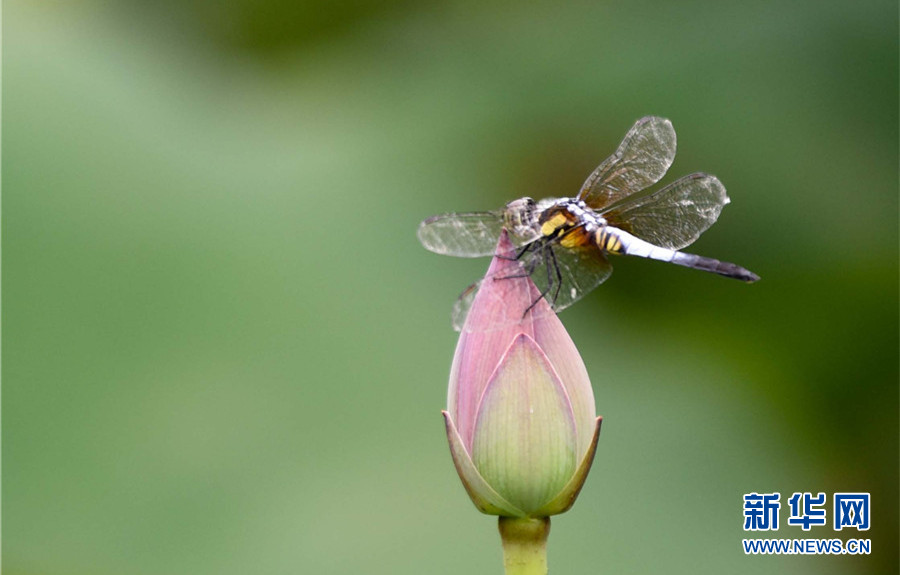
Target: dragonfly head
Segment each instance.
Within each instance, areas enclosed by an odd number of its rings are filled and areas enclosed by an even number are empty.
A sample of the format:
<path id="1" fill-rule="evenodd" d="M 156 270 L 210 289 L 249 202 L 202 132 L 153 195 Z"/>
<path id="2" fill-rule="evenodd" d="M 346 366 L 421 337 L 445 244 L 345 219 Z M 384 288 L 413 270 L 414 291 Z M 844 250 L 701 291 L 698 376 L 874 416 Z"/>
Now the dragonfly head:
<path id="1" fill-rule="evenodd" d="M 512 201 L 507 204 L 504 211 L 504 226 L 515 235 L 525 237 L 532 234 L 537 224 L 536 219 L 536 205 L 534 200 L 529 197 L 524 197 Z"/>

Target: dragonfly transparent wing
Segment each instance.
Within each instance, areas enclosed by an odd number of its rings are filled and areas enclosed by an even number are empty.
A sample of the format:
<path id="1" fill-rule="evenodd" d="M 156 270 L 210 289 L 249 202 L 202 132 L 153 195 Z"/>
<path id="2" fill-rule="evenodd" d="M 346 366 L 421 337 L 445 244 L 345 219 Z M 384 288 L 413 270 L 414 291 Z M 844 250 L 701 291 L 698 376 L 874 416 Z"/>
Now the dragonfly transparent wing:
<path id="1" fill-rule="evenodd" d="M 504 328 L 511 324 L 518 324 L 527 313 L 542 314 L 549 313 L 546 306 L 529 309 L 530 305 L 539 296 L 532 286 L 521 281 L 511 283 L 508 287 L 517 291 L 510 293 L 508 289 L 501 292 L 494 290 L 482 290 L 481 287 L 487 282 L 499 281 L 512 282 L 522 275 L 487 277 L 467 287 L 454 304 L 451 319 L 454 330 L 459 331 L 465 330 L 471 332 L 487 331 Z M 477 296 L 498 298 L 493 302 L 484 303 L 494 311 L 478 319 L 476 324 L 466 322 L 469 312 Z M 511 309 L 512 305 L 520 305 L 520 309 Z"/>
<path id="2" fill-rule="evenodd" d="M 527 312 L 538 317 L 549 312 L 550 307 L 555 312 L 561 311 L 580 299 L 608 278 L 613 269 L 602 252 L 594 246 L 587 246 L 575 248 L 564 248 L 552 242 L 525 254 L 521 259 L 521 273 L 529 276 L 551 306 L 536 306 L 522 310 L 522 316 L 513 314 L 510 321 L 519 321 Z M 452 326 L 457 331 L 462 331 L 470 308 L 481 286 L 488 281 L 509 281 L 518 274 L 509 275 L 508 270 L 504 276 L 487 276 L 482 280 L 469 286 L 458 298 L 452 311 Z M 517 296 L 509 299 L 526 300 L 538 296 L 529 291 L 527 295 Z M 493 322 L 488 324 L 492 330 L 504 326 Z M 469 331 L 479 331 L 478 327 L 466 326 Z"/>
<path id="3" fill-rule="evenodd" d="M 676 150 L 676 134 L 669 119 L 651 116 L 647 116 L 637 121 L 625 136 L 615 153 L 600 164 L 584 183 L 578 197 L 596 210 L 600 210 L 650 186 L 660 180 L 674 161 Z"/>
<path id="4" fill-rule="evenodd" d="M 635 198 L 617 205 L 603 215 L 611 225 L 629 232 L 642 239 L 658 246 L 678 250 L 692 243 L 717 220 L 723 207 L 729 202 L 724 185 L 714 176 L 702 173 L 695 173 L 682 178 L 654 193 Z"/>
<path id="5" fill-rule="evenodd" d="M 523 280 L 528 274 L 524 258 L 512 265 L 504 265 L 503 269 L 488 275 L 465 289 L 454 304 L 451 319 L 453 327 L 456 331 L 478 332 L 499 329 L 521 322 L 526 313 L 549 313 L 549 307 L 540 306 L 530 310 L 532 302 L 538 301 L 539 294 L 531 283 Z M 495 301 L 481 301 L 479 305 L 484 305 L 485 313 L 476 320 L 467 322 L 469 312 L 476 299 L 495 298 Z M 504 282 L 503 289 L 480 289 L 486 285 L 490 285 L 491 282 Z"/>
<path id="6" fill-rule="evenodd" d="M 500 233 L 503 228 L 503 213 L 498 211 L 490 212 L 456 213 L 443 214 L 426 219 L 419 226 L 417 233 L 419 240 L 426 249 L 439 254 L 460 257 L 480 257 L 493 255 Z"/>
<path id="7" fill-rule="evenodd" d="M 467 287 L 460 295 L 454 304 L 451 316 L 451 321 L 453 329 L 458 332 L 461 332 L 470 308 L 478 292 L 482 282 L 478 281 Z"/>
<path id="8" fill-rule="evenodd" d="M 612 267 L 602 252 L 593 244 L 571 248 L 563 247 L 555 243 L 550 243 L 541 250 L 534 253 L 531 274 L 532 279 L 556 312 L 562 311 L 586 295 L 607 279 L 612 274 Z"/>

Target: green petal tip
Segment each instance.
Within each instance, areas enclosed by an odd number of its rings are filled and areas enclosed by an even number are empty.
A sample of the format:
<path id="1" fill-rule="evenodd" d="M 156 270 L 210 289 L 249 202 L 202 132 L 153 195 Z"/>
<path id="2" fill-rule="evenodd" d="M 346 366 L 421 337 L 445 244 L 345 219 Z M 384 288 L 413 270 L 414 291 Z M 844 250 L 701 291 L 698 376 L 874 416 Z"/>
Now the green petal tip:
<path id="1" fill-rule="evenodd" d="M 512 517 L 524 517 L 526 514 L 508 502 L 491 488 L 479 473 L 466 449 L 453 421 L 448 411 L 444 410 L 442 413 L 445 419 L 446 429 L 452 457 L 455 467 L 467 493 L 478 510 L 485 514 Z"/>
<path id="2" fill-rule="evenodd" d="M 575 473 L 562 491 L 535 513 L 529 514 L 534 517 L 550 516 L 566 512 L 574 503 L 584 483 L 591 468 L 594 459 L 602 423 L 602 416 L 597 416 L 595 427 L 591 442 Z"/>

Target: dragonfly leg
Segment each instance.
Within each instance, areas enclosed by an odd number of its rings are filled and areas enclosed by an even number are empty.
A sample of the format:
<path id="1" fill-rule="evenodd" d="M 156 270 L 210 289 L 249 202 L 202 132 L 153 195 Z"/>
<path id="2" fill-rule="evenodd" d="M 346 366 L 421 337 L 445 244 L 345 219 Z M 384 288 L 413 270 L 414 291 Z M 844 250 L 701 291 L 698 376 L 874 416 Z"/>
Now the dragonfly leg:
<path id="1" fill-rule="evenodd" d="M 559 278 L 556 294 L 558 296 L 559 286 L 561 283 L 561 277 L 552 248 L 544 251 L 544 263 L 547 270 L 547 286 L 523 313 L 523 317 L 537 305 L 546 295 L 552 289 L 553 281 L 551 273 L 551 262 L 558 278 Z"/>
<path id="2" fill-rule="evenodd" d="M 554 252 L 550 250 L 554 269 L 556 277 L 556 287 L 551 305 L 555 305 L 558 298 L 563 281 L 562 276 L 557 259 Z"/>
<path id="3" fill-rule="evenodd" d="M 523 318 L 535 307 L 548 292 L 549 287 L 541 292 L 539 296 L 529 305 L 523 313 Z"/>
<path id="4" fill-rule="evenodd" d="M 507 261 L 516 261 L 520 260 L 523 256 L 531 250 L 534 244 L 530 244 L 521 248 L 514 257 L 507 256 L 502 254 L 493 254 L 496 258 Z"/>
<path id="5" fill-rule="evenodd" d="M 530 273 L 523 271 L 522 273 L 514 274 L 509 275 L 500 277 L 495 277 L 492 279 L 496 281 L 501 280 L 514 279 L 519 278 L 530 277 Z"/>
<path id="6" fill-rule="evenodd" d="M 533 271 L 533 265 L 532 269 L 528 269 L 524 263 L 520 265 L 521 272 L 499 277 L 494 277 L 493 280 L 500 280 L 530 277 Z"/>

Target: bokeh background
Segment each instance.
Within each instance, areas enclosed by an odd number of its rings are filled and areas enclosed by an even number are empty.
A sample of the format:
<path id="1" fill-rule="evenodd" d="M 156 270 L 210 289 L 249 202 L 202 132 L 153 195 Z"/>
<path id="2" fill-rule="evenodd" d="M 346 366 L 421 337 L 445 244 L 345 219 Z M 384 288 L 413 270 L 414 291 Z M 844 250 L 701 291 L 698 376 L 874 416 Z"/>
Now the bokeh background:
<path id="1" fill-rule="evenodd" d="M 440 415 L 456 336 L 448 325 L 452 301 L 488 264 L 428 254 L 415 240 L 416 223 L 438 212 L 497 208 L 516 196 L 572 195 L 638 117 L 652 113 L 673 119 L 680 151 L 667 181 L 696 170 L 714 172 L 726 185 L 733 202 L 691 251 L 744 264 L 764 278 L 752 286 L 653 262 L 616 260 L 612 279 L 561 316 L 584 356 L 605 421 L 594 469 L 573 511 L 554 520 L 549 552 L 553 573 L 897 573 L 898 565 L 898 8 L 896 2 L 652 0 L 528 4 L 503 0 L 300 2 L 286 0 L 67 2 L 15 0 L 3 3 L 3 568 L 10 575 L 373 573 L 501 573 L 501 552 L 494 519 L 474 511 L 450 462 Z M 747 557 L 741 551 L 743 493 L 782 491 L 782 528 L 770 537 L 870 537 L 874 551 L 867 557 Z M 786 525 L 786 498 L 795 491 L 871 491 L 873 528 L 864 535 L 821 526 L 808 533 Z"/>

